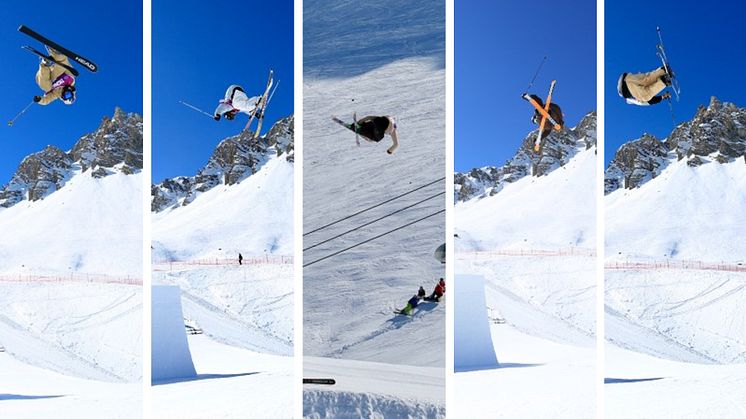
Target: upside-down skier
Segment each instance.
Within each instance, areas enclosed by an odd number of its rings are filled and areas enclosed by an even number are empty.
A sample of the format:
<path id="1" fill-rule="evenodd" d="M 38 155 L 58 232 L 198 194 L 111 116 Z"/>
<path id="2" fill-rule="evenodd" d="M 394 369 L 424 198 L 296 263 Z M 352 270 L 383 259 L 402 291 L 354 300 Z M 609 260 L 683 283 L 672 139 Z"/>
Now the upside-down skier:
<path id="1" fill-rule="evenodd" d="M 564 126 L 563 114 L 559 105 L 552 102 L 549 106 L 548 112 L 552 119 L 557 122 L 560 126 Z M 531 120 L 535 125 L 540 125 L 543 116 L 536 108 Z M 540 135 L 543 139 L 553 128 L 552 124 L 545 124 Z M 538 103 L 540 107 L 544 108 L 545 106 L 543 100 L 538 96 L 534 94 L 527 95 Z"/>
<path id="2" fill-rule="evenodd" d="M 666 91 L 663 95 L 657 96 L 661 91 L 672 84 L 672 78 L 674 74 L 670 67 L 666 66 L 662 66 L 648 73 L 623 73 L 618 80 L 618 94 L 625 99 L 627 103 L 642 106 L 647 106 L 659 103 L 663 100 L 671 97 L 670 93 Z"/>
<path id="3" fill-rule="evenodd" d="M 58 99 L 59 99 L 66 105 L 70 105 L 74 103 L 76 99 L 75 77 L 68 69 L 71 65 L 67 56 L 62 54 L 51 48 L 48 48 L 49 55 L 54 61 L 49 60 L 45 58 L 40 58 L 38 70 L 36 74 L 36 83 L 45 93 L 40 96 L 34 96 L 33 101 L 41 105 L 46 105 Z"/>
<path id="4" fill-rule="evenodd" d="M 219 101 L 219 104 L 214 113 L 214 118 L 217 122 L 223 117 L 229 120 L 233 120 L 238 113 L 242 112 L 252 117 L 260 105 L 262 96 L 258 96 L 248 97 L 241 86 L 237 85 L 230 85 L 227 90 L 224 98 Z"/>
<path id="5" fill-rule="evenodd" d="M 397 127 L 395 119 L 390 116 L 367 116 L 359 120 L 357 120 L 355 132 L 370 142 L 379 142 L 383 139 L 385 135 L 389 135 L 393 142 L 392 146 L 387 149 L 387 154 L 393 154 L 398 147 Z"/>

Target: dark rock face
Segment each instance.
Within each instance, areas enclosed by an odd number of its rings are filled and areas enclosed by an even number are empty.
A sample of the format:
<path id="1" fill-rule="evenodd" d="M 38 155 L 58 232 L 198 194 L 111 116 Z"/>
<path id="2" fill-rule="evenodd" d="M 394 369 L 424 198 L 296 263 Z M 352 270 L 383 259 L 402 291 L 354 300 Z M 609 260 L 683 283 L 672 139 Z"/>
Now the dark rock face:
<path id="1" fill-rule="evenodd" d="M 294 163 L 294 117 L 290 116 L 277 121 L 265 136 L 253 140 L 253 133 L 249 131 L 244 131 L 237 135 L 223 140 L 216 148 L 205 166 L 193 177 L 186 177 L 182 176 L 166 180 L 151 187 L 151 211 L 156 212 L 179 205 L 188 205 L 201 193 L 205 192 L 219 185 L 233 185 L 256 173 L 271 157 L 275 156 L 279 157 L 284 155 L 286 160 L 290 163 Z"/>
<path id="2" fill-rule="evenodd" d="M 47 146 L 43 151 L 30 155 L 23 160 L 9 183 L 0 190 L 0 207 L 8 208 L 24 200 L 37 201 L 62 188 L 67 180 L 77 172 L 88 173 L 97 179 L 117 172 L 132 174 L 142 170 L 142 116 L 135 114 L 127 114 L 117 107 L 112 118 L 105 117 L 97 130 L 80 138 L 68 153 L 54 146 Z"/>
<path id="3" fill-rule="evenodd" d="M 710 162 L 727 163 L 744 157 L 746 149 L 746 110 L 731 103 L 722 103 L 712 96 L 708 107 L 700 106 L 693 119 L 677 126 L 665 140 L 661 141 L 647 134 L 620 147 L 605 173 L 605 194 L 610 193 L 620 188 L 633 189 L 654 178 L 672 162 L 685 159 L 688 166 L 697 167 Z"/>
<path id="4" fill-rule="evenodd" d="M 545 138 L 543 147 L 540 154 L 535 153 L 533 148 L 538 130 L 529 133 L 524 139 L 516 154 L 501 167 L 490 166 L 481 168 L 477 168 L 465 173 L 458 173 L 454 174 L 455 196 L 456 201 L 465 201 L 476 197 L 491 196 L 499 192 L 505 184 L 514 182 L 526 176 L 543 176 L 564 165 L 576 154 L 583 149 L 589 149 L 596 145 L 596 111 L 586 114 L 574 128 L 564 129 L 560 132 L 554 131 Z"/>

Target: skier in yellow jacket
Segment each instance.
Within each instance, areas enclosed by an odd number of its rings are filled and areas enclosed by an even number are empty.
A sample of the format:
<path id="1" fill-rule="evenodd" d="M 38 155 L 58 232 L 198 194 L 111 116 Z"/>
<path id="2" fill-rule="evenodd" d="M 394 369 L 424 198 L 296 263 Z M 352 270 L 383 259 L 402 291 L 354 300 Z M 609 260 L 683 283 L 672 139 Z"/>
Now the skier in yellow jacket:
<path id="1" fill-rule="evenodd" d="M 39 68 L 36 74 L 36 83 L 45 93 L 41 96 L 34 96 L 34 102 L 45 106 L 59 98 L 66 105 L 74 104 L 76 98 L 75 79 L 69 70 L 63 66 L 42 58 L 40 59 Z M 48 47 L 49 56 L 54 60 L 69 67 L 71 65 L 68 57 Z"/>
<path id="2" fill-rule="evenodd" d="M 660 96 L 655 96 L 668 86 L 671 86 L 671 77 L 673 77 L 673 73 L 669 68 L 661 67 L 653 71 L 646 73 L 639 73 L 635 74 L 629 73 L 623 73 L 618 80 L 618 94 L 625 99 L 627 103 L 642 106 L 646 106 L 659 103 L 664 99 L 670 98 L 670 93 L 667 92 Z"/>

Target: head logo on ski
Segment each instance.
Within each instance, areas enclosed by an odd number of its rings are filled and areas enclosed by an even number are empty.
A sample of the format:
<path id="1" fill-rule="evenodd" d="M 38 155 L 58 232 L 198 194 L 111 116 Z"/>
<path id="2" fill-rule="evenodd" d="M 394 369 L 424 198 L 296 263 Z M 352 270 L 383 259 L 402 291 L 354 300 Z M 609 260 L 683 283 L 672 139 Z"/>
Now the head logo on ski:
<path id="1" fill-rule="evenodd" d="M 80 55 L 75 53 L 25 26 L 21 25 L 18 30 L 43 44 L 47 52 L 45 53 L 27 45 L 21 47 L 39 57 L 39 64 L 35 79 L 37 84 L 43 93 L 39 95 L 35 95 L 30 103 L 7 124 L 12 127 L 16 120 L 21 116 L 35 103 L 42 105 L 47 105 L 59 99 L 64 105 L 72 105 L 77 100 L 76 79 L 80 74 L 72 65 L 71 60 L 82 65 L 91 72 L 97 72 L 97 65 Z"/>

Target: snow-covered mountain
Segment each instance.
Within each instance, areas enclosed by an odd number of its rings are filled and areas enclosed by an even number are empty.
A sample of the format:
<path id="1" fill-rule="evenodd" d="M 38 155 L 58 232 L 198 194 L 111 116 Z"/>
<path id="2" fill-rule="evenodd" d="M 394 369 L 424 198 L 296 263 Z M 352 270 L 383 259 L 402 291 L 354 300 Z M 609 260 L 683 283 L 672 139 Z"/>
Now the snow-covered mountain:
<path id="1" fill-rule="evenodd" d="M 501 167 L 491 166 L 476 168 L 464 173 L 456 173 L 454 178 L 455 194 L 455 202 L 466 201 L 476 197 L 482 197 L 491 196 L 499 192 L 506 185 L 517 181 L 527 176 L 543 176 L 558 168 L 567 164 L 580 150 L 593 148 L 596 143 L 596 112 L 594 111 L 585 115 L 576 126 L 569 129 L 565 129 L 558 133 L 554 132 L 544 140 L 545 144 L 540 153 L 536 153 L 533 148 L 538 130 L 532 131 L 525 137 L 515 155 Z"/>
<path id="2" fill-rule="evenodd" d="M 53 145 L 47 146 L 44 150 L 30 155 L 24 159 L 10 181 L 0 191 L 0 207 L 10 208 L 22 201 L 38 201 L 63 188 L 66 182 L 79 172 L 84 172 L 95 178 L 102 178 L 115 173 L 132 174 L 139 172 L 142 168 L 142 116 L 135 114 L 128 114 L 116 107 L 113 117 L 104 117 L 99 127 L 95 131 L 80 138 L 70 151 L 65 152 Z"/>
<path id="3" fill-rule="evenodd" d="M 713 97 L 708 107 L 700 107 L 692 120 L 679 125 L 663 142 L 646 135 L 621 147 L 607 169 L 605 179 L 606 199 L 606 255 L 616 259 L 642 258 L 659 260 L 669 258 L 721 262 L 742 262 L 746 251 L 746 242 L 742 238 L 746 228 L 742 215 L 746 210 L 746 110 L 730 103 L 722 103 Z"/>
<path id="4" fill-rule="evenodd" d="M 197 196 L 219 185 L 234 185 L 259 171 L 264 164 L 273 156 L 284 156 L 291 164 L 294 160 L 294 117 L 290 116 L 278 121 L 264 137 L 253 139 L 254 132 L 246 130 L 235 136 L 223 140 L 216 148 L 205 166 L 194 176 L 179 176 L 171 179 L 167 179 L 158 184 L 152 186 L 151 191 L 152 197 L 151 208 L 153 212 L 160 212 L 166 209 L 178 206 L 185 206 L 194 201 Z"/>
<path id="5" fill-rule="evenodd" d="M 47 274 L 93 273 L 142 278 L 142 216 L 140 192 L 142 188 L 142 117 L 116 109 L 112 118 L 105 117 L 97 130 L 80 138 L 70 151 L 65 152 L 54 146 L 49 146 L 41 152 L 33 154 L 24 159 L 8 184 L 0 191 L 0 231 L 13 239 L 0 242 L 0 273 Z"/>
<path id="6" fill-rule="evenodd" d="M 605 173 L 605 193 L 608 194 L 620 188 L 629 189 L 637 188 L 660 175 L 668 166 L 677 161 L 684 161 L 689 167 L 695 167 L 712 162 L 723 164 L 742 159 L 746 162 L 746 110 L 728 102 L 723 103 L 713 96 L 708 106 L 700 106 L 693 119 L 677 126 L 666 139 L 660 140 L 649 134 L 644 134 L 641 138 L 628 142 L 619 148 Z"/>

